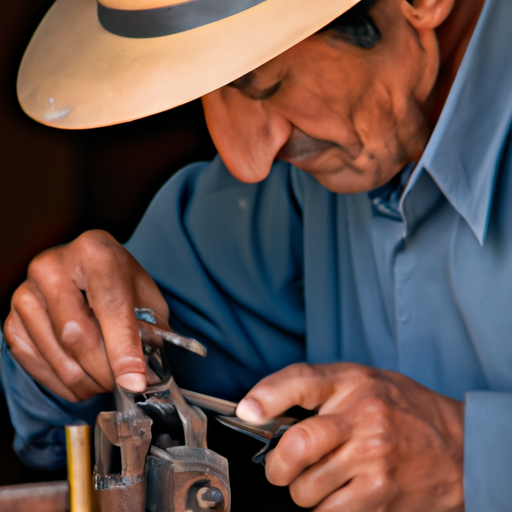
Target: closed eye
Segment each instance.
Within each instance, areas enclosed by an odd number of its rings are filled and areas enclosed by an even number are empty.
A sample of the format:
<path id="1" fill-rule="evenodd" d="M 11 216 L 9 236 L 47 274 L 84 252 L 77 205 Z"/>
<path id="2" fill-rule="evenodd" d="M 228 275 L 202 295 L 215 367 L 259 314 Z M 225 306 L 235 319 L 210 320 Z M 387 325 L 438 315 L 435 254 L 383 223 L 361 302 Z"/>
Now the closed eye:
<path id="1" fill-rule="evenodd" d="M 261 89 L 256 86 L 256 80 L 253 72 L 251 72 L 226 85 L 238 89 L 244 95 L 255 100 L 264 100 L 269 98 L 275 94 L 281 85 L 281 81 L 279 80 L 269 87 Z"/>

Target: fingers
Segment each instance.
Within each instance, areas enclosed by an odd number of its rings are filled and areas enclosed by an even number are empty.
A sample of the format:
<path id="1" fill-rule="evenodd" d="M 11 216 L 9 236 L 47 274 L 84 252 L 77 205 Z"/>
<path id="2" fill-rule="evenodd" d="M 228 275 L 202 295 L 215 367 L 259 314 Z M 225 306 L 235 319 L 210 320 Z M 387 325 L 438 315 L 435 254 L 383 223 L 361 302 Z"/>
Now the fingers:
<path id="1" fill-rule="evenodd" d="M 311 366 L 304 363 L 299 363 L 287 367 L 280 371 L 266 377 L 255 386 L 238 405 L 236 413 L 243 420 L 257 424 L 261 424 L 278 415 L 295 405 L 299 405 L 307 409 L 314 409 L 326 400 L 331 393 L 329 383 L 325 378 L 319 366 Z"/>
<path id="2" fill-rule="evenodd" d="M 6 329 L 6 339 L 14 356 L 39 382 L 66 399 L 83 399 L 114 388 L 115 382 L 132 392 L 142 392 L 146 387 L 146 370 L 137 323 L 134 313 L 134 307 L 148 307 L 154 310 L 161 324 L 168 315 L 167 306 L 156 285 L 130 254 L 107 233 L 98 231 L 84 233 L 69 245 L 47 251 L 35 258 L 29 267 L 27 280 L 13 296 L 12 309 Z"/>
<path id="3" fill-rule="evenodd" d="M 390 478 L 384 476 L 380 473 L 367 472 L 356 476 L 352 479 L 344 486 L 338 489 L 324 499 L 314 510 L 316 512 L 338 512 L 341 510 L 344 512 L 373 512 L 389 510 L 388 506 L 397 494 L 397 490 L 395 485 Z"/>
<path id="4" fill-rule="evenodd" d="M 284 434 L 276 448 L 270 453 L 266 460 L 266 475 L 268 480 L 275 485 L 288 485 L 300 475 L 305 469 L 316 464 L 317 469 L 326 465 L 320 462 L 328 454 L 332 453 L 350 439 L 352 430 L 351 426 L 347 423 L 342 415 L 322 415 L 309 418 L 293 426 Z M 315 474 L 312 479 L 317 479 Z M 340 477 L 340 472 L 336 471 Z"/>
<path id="5" fill-rule="evenodd" d="M 302 507 L 309 508 L 319 505 L 323 511 L 324 501 L 334 510 L 345 510 L 345 508 L 336 508 L 340 502 L 353 505 L 353 511 L 376 510 L 368 507 L 381 503 L 393 495 L 394 490 L 391 467 L 384 456 L 388 450 L 388 446 L 376 437 L 353 437 L 354 431 L 340 415 L 323 415 L 310 418 L 290 428 L 284 435 L 275 449 L 266 458 L 266 475 L 269 481 L 275 485 L 288 485 L 293 501 Z M 366 481 L 364 493 L 358 495 L 360 481 Z M 339 494 L 339 490 L 347 491 Z"/>
<path id="6" fill-rule="evenodd" d="M 15 293 L 12 301 L 13 307 L 5 326 L 5 335 L 12 354 L 15 358 L 34 378 L 47 387 L 70 400 L 84 399 L 107 390 L 86 373 L 79 361 L 70 355 L 56 338 L 45 309 L 39 295 L 35 292 L 31 283 L 25 282 Z M 68 391 L 64 393 L 56 391 L 56 387 L 62 391 L 63 385 Z M 103 352 L 104 366 L 109 367 Z"/>
<path id="7" fill-rule="evenodd" d="M 318 414 L 291 427 L 282 437 L 276 448 L 266 458 L 266 476 L 275 485 L 288 485 L 294 502 L 303 507 L 316 507 L 315 512 L 343 511 L 354 512 L 394 510 L 433 510 L 432 503 L 440 504 L 449 501 L 460 505 L 462 493 L 462 409 L 458 403 L 447 403 L 445 398 L 438 395 L 403 376 L 350 363 L 338 363 L 312 367 L 305 364 L 294 365 L 266 378 L 256 385 L 239 405 L 237 413 L 241 419 L 261 423 L 295 405 L 318 409 Z M 453 479 L 455 485 L 447 491 L 446 481 Z M 446 429 L 447 419 L 456 427 Z M 417 487 L 418 478 L 425 484 L 421 489 Z"/>
<path id="8" fill-rule="evenodd" d="M 85 292 L 88 304 L 100 324 L 105 348 L 113 375 L 119 385 L 133 392 L 142 392 L 146 387 L 146 371 L 134 308 L 139 305 L 139 293 L 144 297 L 147 293 L 148 284 L 144 282 L 144 278 L 152 282 L 131 255 L 108 234 L 93 232 L 78 238 L 73 244 L 71 250 L 62 254 L 63 269 L 71 269 L 76 260 L 80 262 L 80 266 L 74 277 L 75 281 L 74 285 Z M 62 326 L 69 321 L 69 316 L 63 318 L 66 308 L 62 307 L 52 317 L 52 322 Z M 74 310 L 80 309 L 73 305 Z"/>
<path id="9" fill-rule="evenodd" d="M 92 311 L 81 292 L 60 266 L 54 264 L 54 256 L 49 253 L 44 255 L 44 259 L 30 265 L 28 273 L 28 279 L 17 291 L 13 297 L 13 309 L 17 311 L 24 324 L 27 331 L 47 360 L 59 374 L 59 360 L 65 354 L 76 361 L 81 368 L 97 383 L 96 392 L 112 391 L 114 387 L 114 379 L 105 353 L 100 329 Z M 80 382 L 70 382 L 70 386 L 75 384 L 80 395 Z M 94 391 L 84 389 L 83 393 L 89 395 Z"/>
<path id="10" fill-rule="evenodd" d="M 78 401 L 79 397 L 60 380 L 51 366 L 46 361 L 35 345 L 31 341 L 29 336 L 26 332 L 22 323 L 19 318 L 15 313 L 11 312 L 7 318 L 4 325 L 5 338 L 9 345 L 11 354 L 18 363 L 37 381 L 44 384 L 47 389 L 67 400 L 73 402 Z"/>
<path id="11" fill-rule="evenodd" d="M 364 441 L 360 439 L 351 439 L 325 455 L 316 463 L 308 467 L 295 478 L 290 484 L 290 492 L 295 502 L 304 507 L 312 507 L 317 505 L 341 488 L 345 487 L 355 478 L 365 475 L 372 475 L 372 487 L 368 486 L 366 493 L 374 492 L 379 494 L 378 500 L 382 500 L 384 496 L 384 484 L 391 484 L 391 476 L 392 472 L 388 461 L 380 456 L 381 447 L 372 445 L 371 441 Z"/>
<path id="12" fill-rule="evenodd" d="M 311 410 L 322 406 L 322 411 L 326 413 L 339 410 L 339 404 L 344 401 L 356 390 L 360 389 L 362 380 L 370 380 L 368 375 L 372 370 L 363 366 L 347 363 L 340 363 L 325 365 L 309 365 L 305 363 L 297 363 L 289 366 L 265 378 L 254 387 L 239 404 L 236 414 L 243 420 L 257 424 L 263 423 L 292 407 L 298 405 Z"/>
<path id="13" fill-rule="evenodd" d="M 236 415 L 248 421 L 262 423 L 296 405 L 311 409 L 318 408 L 319 414 L 292 426 L 283 436 L 275 449 L 266 458 L 266 474 L 269 481 L 276 485 L 288 485 L 294 502 L 303 507 L 325 506 L 339 511 L 338 503 L 346 503 L 356 511 L 376 510 L 375 505 L 383 502 L 382 498 L 364 493 L 359 494 L 359 486 L 363 476 L 372 474 L 373 481 L 389 482 L 388 452 L 392 443 L 386 434 L 390 420 L 385 396 L 389 386 L 388 382 L 381 384 L 378 378 L 380 371 L 354 364 L 340 363 L 327 365 L 312 366 L 304 364 L 293 365 L 264 379 L 253 388 L 239 405 Z M 376 484 L 376 495 L 381 488 Z"/>
<path id="14" fill-rule="evenodd" d="M 352 363 L 338 363 L 313 366 L 305 363 L 297 363 L 289 366 L 261 380 L 246 396 L 238 405 L 237 414 L 240 418 L 251 423 L 261 424 L 282 413 L 293 406 L 298 405 L 310 410 L 318 408 L 321 414 L 339 413 L 350 408 L 365 395 L 370 396 L 376 392 L 376 376 L 380 375 L 380 370 Z"/>
<path id="15" fill-rule="evenodd" d="M 354 437 L 354 429 L 339 415 L 323 415 L 310 418 L 290 428 L 284 435 L 275 449 L 266 458 L 266 475 L 269 481 L 275 485 L 288 485 L 292 499 L 302 507 L 309 508 L 321 504 L 322 511 L 325 500 L 329 510 L 346 510 L 338 507 L 340 502 L 350 510 L 365 511 L 378 509 L 373 508 L 391 498 L 396 490 L 393 483 L 391 466 L 385 456 L 389 450 L 388 444 L 375 437 Z M 364 492 L 359 494 L 359 486 L 362 481 L 366 482 Z M 339 490 L 347 491 L 339 494 Z"/>

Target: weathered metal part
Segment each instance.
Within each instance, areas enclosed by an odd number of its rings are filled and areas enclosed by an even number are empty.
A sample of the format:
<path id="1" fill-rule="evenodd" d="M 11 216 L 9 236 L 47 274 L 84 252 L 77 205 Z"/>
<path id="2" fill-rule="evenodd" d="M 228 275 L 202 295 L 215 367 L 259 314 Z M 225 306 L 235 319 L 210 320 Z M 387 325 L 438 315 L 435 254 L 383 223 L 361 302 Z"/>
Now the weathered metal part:
<path id="1" fill-rule="evenodd" d="M 145 337 L 141 335 L 144 344 L 146 356 L 148 360 L 148 364 L 162 380 L 159 383 L 148 387 L 144 394 L 147 398 L 155 394 L 165 393 L 169 397 L 165 399 L 174 406 L 178 414 L 183 426 L 185 445 L 193 447 L 201 447 L 206 448 L 207 444 L 206 439 L 206 418 L 203 412 L 199 409 L 190 405 L 185 399 L 180 389 L 177 385 L 172 376 L 169 363 L 167 359 L 165 351 L 161 347 L 148 345 Z M 154 326 L 151 324 L 146 324 L 150 329 Z"/>
<path id="2" fill-rule="evenodd" d="M 153 438 L 161 434 L 168 434 L 174 440 L 179 442 L 179 444 L 184 444 L 184 434 L 182 422 L 176 408 L 168 399 L 156 396 L 152 396 L 144 402 L 140 402 L 136 405 L 140 408 L 153 420 L 153 424 L 152 428 Z"/>
<path id="3" fill-rule="evenodd" d="M 224 501 L 224 497 L 221 490 L 215 487 L 203 487 L 198 490 L 196 494 L 196 499 L 200 509 L 214 509 L 222 505 Z"/>
<path id="4" fill-rule="evenodd" d="M 183 426 L 186 446 L 190 447 L 207 448 L 206 431 L 207 433 L 207 422 L 206 415 L 199 408 L 189 405 L 183 396 L 180 389 L 172 378 L 168 387 L 170 398 L 174 404 L 182 422 Z"/>
<path id="5" fill-rule="evenodd" d="M 149 308 L 135 308 L 135 315 L 139 321 L 139 332 L 143 343 L 152 347 L 163 348 L 163 340 L 198 354 L 202 356 L 206 356 L 206 347 L 196 340 L 192 338 L 186 337 L 169 330 L 162 329 L 157 326 L 157 321 L 155 312 Z"/>
<path id="6" fill-rule="evenodd" d="M 150 308 L 134 308 L 134 312 L 137 319 L 144 322 L 156 325 L 157 323 L 155 311 Z"/>
<path id="7" fill-rule="evenodd" d="M 101 512 L 145 512 L 145 497 L 146 481 L 145 462 L 151 443 L 152 435 L 151 431 L 152 421 L 140 408 L 136 407 L 133 396 L 120 388 L 114 393 L 118 412 L 103 412 L 98 415 L 95 434 L 96 466 L 94 476 L 94 484 L 96 499 Z M 112 445 L 120 447 L 121 457 L 121 474 L 111 473 L 112 459 Z"/>
<path id="8" fill-rule="evenodd" d="M 263 447 L 253 456 L 252 461 L 255 463 L 260 463 L 264 464 L 266 454 L 270 451 L 275 448 L 279 440 L 282 436 L 291 426 L 299 421 L 295 418 L 284 416 L 278 417 L 263 425 L 253 425 L 242 420 L 237 417 L 227 416 L 216 416 L 216 419 L 222 424 L 256 439 L 264 443 Z"/>
<path id="9" fill-rule="evenodd" d="M 281 437 L 287 429 L 299 421 L 298 419 L 285 416 L 279 416 L 264 424 L 260 425 L 249 423 L 235 416 L 226 416 L 220 415 L 215 417 L 219 422 L 237 431 L 241 432 L 262 442 L 268 442 L 275 437 Z"/>
<path id="10" fill-rule="evenodd" d="M 98 416 L 95 433 L 96 467 L 94 476 L 96 499 L 101 512 L 143 512 L 147 510 L 158 512 L 191 512 L 209 510 L 220 512 L 228 512 L 230 507 L 230 493 L 227 460 L 206 448 L 207 419 L 203 411 L 187 402 L 173 378 L 163 341 L 168 341 L 202 355 L 206 355 L 206 349 L 198 342 L 158 328 L 157 324 L 162 322 L 151 309 L 136 309 L 135 313 L 139 321 L 139 328 L 148 369 L 161 380 L 157 384 L 149 386 L 143 394 L 145 401 L 135 403 L 135 395 L 119 387 L 115 390 L 116 412 L 103 412 Z M 120 448 L 122 469 L 120 474 L 112 473 L 113 445 Z M 155 438 L 150 457 L 148 451 L 154 434 Z"/>
<path id="11" fill-rule="evenodd" d="M 58 481 L 54 482 L 13 485 L 0 487 L 0 510 L 3 512 L 67 512 L 69 509 L 69 489 L 67 481 Z"/>
<path id="12" fill-rule="evenodd" d="M 101 427 L 103 423 L 105 427 L 104 433 L 112 437 L 109 440 L 116 446 L 121 448 L 122 476 L 128 478 L 137 477 L 144 473 L 145 459 L 150 447 L 152 437 L 151 432 L 152 420 L 139 408 L 135 404 L 133 395 L 118 387 L 115 392 L 115 400 L 118 411 L 115 416 L 110 415 L 106 416 L 104 421 L 100 418 L 98 423 Z"/>
<path id="13" fill-rule="evenodd" d="M 230 416 L 234 416 L 238 403 L 218 398 L 192 391 L 186 390 L 181 388 L 181 391 L 186 400 L 190 403 L 204 409 L 223 415 Z"/>
<path id="14" fill-rule="evenodd" d="M 146 509 L 146 475 L 144 474 L 134 478 L 127 478 L 120 475 L 112 475 L 102 476 L 95 472 L 94 477 L 95 495 L 98 508 L 100 512 L 144 512 Z"/>
<path id="15" fill-rule="evenodd" d="M 165 450 L 154 447 L 151 448 L 151 454 L 147 457 L 148 477 L 148 483 L 146 507 L 149 512 L 201 512 L 208 510 L 215 512 L 229 512 L 231 503 L 227 459 L 208 449 L 179 446 Z"/>

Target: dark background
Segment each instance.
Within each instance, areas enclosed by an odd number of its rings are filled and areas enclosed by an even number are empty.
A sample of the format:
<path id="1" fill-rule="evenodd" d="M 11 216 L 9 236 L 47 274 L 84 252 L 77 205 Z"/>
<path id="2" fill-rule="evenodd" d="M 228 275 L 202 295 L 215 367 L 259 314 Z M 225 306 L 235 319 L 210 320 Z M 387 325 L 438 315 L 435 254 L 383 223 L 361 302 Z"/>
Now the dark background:
<path id="1" fill-rule="evenodd" d="M 121 242 L 126 241 L 156 191 L 177 169 L 190 162 L 212 158 L 215 152 L 205 126 L 199 101 L 146 119 L 118 126 L 85 131 L 62 131 L 39 125 L 23 113 L 16 100 L 16 75 L 25 47 L 52 0 L 20 0 L 3 3 L 0 18 L 0 226 L 2 232 L 0 246 L 0 317 L 3 322 L 8 312 L 10 295 L 24 277 L 26 267 L 33 256 L 48 247 L 70 241 L 85 229 L 100 228 L 108 230 Z M 13 453 L 11 447 L 13 433 L 4 399 L 0 392 L 0 485 L 65 477 L 65 473 L 49 474 L 32 471 L 22 465 Z"/>

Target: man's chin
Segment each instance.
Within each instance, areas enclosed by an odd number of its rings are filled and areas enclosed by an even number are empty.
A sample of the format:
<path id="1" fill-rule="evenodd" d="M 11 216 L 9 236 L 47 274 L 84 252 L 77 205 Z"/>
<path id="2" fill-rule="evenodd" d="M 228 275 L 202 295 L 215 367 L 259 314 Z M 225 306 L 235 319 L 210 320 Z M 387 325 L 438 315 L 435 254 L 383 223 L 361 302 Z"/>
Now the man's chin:
<path id="1" fill-rule="evenodd" d="M 352 194 L 364 192 L 368 191 L 373 189 L 375 187 L 366 186 L 360 183 L 359 180 L 343 179 L 333 179 L 324 175 L 313 175 L 318 182 L 324 187 L 330 191 L 334 193 L 347 194 Z"/>
<path id="2" fill-rule="evenodd" d="M 311 175 L 323 186 L 334 193 L 351 194 L 366 192 L 373 190 L 384 185 L 392 179 L 402 169 L 405 164 L 395 165 L 390 164 L 386 165 L 372 158 L 371 165 L 364 168 L 345 162 L 341 165 L 337 161 L 334 166 L 331 160 L 331 170 L 326 162 L 322 165 L 311 165 L 313 162 L 297 162 L 293 164 L 304 172 Z M 387 168 L 387 172 L 382 171 Z"/>
<path id="3" fill-rule="evenodd" d="M 311 169 L 298 167 L 302 171 L 312 176 L 324 187 L 334 193 L 350 194 L 366 192 L 378 187 L 380 185 L 375 185 L 375 181 L 374 176 L 366 174 L 352 167 L 348 166 L 332 171 L 316 171 Z"/>

